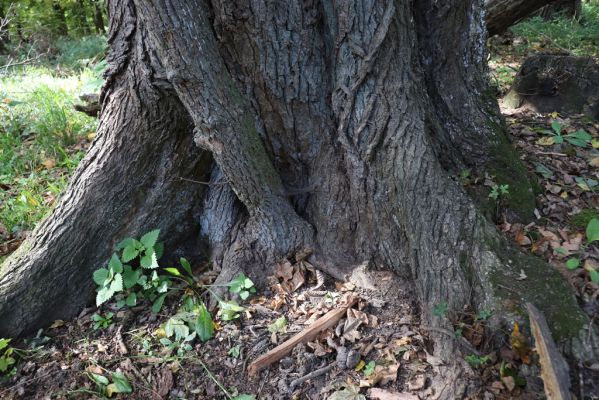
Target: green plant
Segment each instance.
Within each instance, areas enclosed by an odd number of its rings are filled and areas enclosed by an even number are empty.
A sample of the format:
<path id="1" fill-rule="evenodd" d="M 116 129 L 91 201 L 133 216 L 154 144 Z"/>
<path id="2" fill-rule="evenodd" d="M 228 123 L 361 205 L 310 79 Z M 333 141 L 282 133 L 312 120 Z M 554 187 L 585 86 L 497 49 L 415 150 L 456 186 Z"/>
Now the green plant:
<path id="1" fill-rule="evenodd" d="M 442 302 L 434 306 L 432 310 L 432 314 L 437 317 L 441 317 L 445 316 L 448 310 L 448 303 L 446 302 Z"/>
<path id="2" fill-rule="evenodd" d="M 469 355 L 463 358 L 473 367 L 476 368 L 483 366 L 491 359 L 487 356 L 481 356 L 473 354 Z"/>
<path id="3" fill-rule="evenodd" d="M 113 323 L 112 318 L 114 314 L 112 312 L 108 312 L 104 314 L 104 315 L 96 313 L 91 316 L 92 320 L 94 323 L 93 327 L 95 330 L 102 329 L 109 327 Z"/>
<path id="4" fill-rule="evenodd" d="M 505 184 L 499 185 L 495 184 L 491 187 L 491 191 L 488 196 L 489 197 L 497 201 L 498 200 L 502 197 L 506 196 L 509 192 L 509 185 Z"/>
<path id="5" fill-rule="evenodd" d="M 581 246 L 582 250 L 583 250 L 592 243 L 599 240 L 599 219 L 593 217 L 589 222 L 586 228 L 586 243 Z M 585 263 L 584 267 L 588 274 L 590 279 L 595 283 L 599 284 L 599 272 L 590 265 Z M 568 269 L 574 270 L 581 266 L 581 261 L 579 257 L 572 257 L 567 260 L 565 264 Z"/>
<path id="6" fill-rule="evenodd" d="M 15 371 L 14 366 L 16 362 L 15 358 L 13 356 L 15 351 L 13 347 L 9 346 L 11 339 L 0 338 L 0 377 L 12 375 Z"/>
<path id="7" fill-rule="evenodd" d="M 365 366 L 363 372 L 366 377 L 370 376 L 374 372 L 376 365 L 377 364 L 373 361 L 369 361 Z"/>
<path id="8" fill-rule="evenodd" d="M 236 346 L 231 347 L 228 352 L 229 355 L 234 358 L 239 358 L 241 353 L 241 347 L 240 345 L 236 345 Z"/>
<path id="9" fill-rule="evenodd" d="M 229 291 L 232 293 L 238 294 L 242 300 L 246 300 L 251 294 L 255 294 L 256 292 L 253 281 L 247 277 L 246 277 L 244 273 L 242 272 L 229 283 Z"/>
<path id="10" fill-rule="evenodd" d="M 110 379 L 102 374 L 88 373 L 88 377 L 95 383 L 98 389 L 98 394 L 102 396 L 111 397 L 113 394 L 124 393 L 124 394 L 133 392 L 132 386 L 127 378 L 123 373 L 119 372 L 112 372 L 110 375 Z"/>
<path id="11" fill-rule="evenodd" d="M 554 144 L 562 144 L 564 140 L 577 147 L 588 147 L 593 137 L 584 130 L 578 130 L 572 133 L 562 135 L 563 126 L 558 122 L 554 120 L 551 124 L 552 130 L 544 130 L 541 132 L 549 136 L 547 136 L 538 140 L 537 143 L 546 146 Z"/>

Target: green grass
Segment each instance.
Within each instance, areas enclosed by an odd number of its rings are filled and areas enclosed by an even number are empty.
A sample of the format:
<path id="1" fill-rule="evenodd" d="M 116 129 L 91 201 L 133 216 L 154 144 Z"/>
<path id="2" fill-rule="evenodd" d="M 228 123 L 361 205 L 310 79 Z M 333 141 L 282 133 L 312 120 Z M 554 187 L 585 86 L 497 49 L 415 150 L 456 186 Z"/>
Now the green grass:
<path id="1" fill-rule="evenodd" d="M 73 105 L 80 93 L 97 91 L 101 82 L 99 75 L 102 68 L 101 64 L 95 68 L 80 68 L 76 70 L 61 70 L 58 74 L 55 67 L 30 66 L 11 70 L 8 74 L 0 75 L 0 223 L 11 233 L 32 229 L 35 225 L 51 208 L 56 198 L 66 186 L 68 178 L 83 156 L 85 147 L 95 131 L 97 120 L 74 110 Z"/>
<path id="2" fill-rule="evenodd" d="M 510 28 L 513 33 L 527 39 L 528 43 L 520 46 L 515 50 L 524 54 L 532 48 L 538 51 L 547 50 L 565 50 L 578 55 L 599 56 L 599 1 L 594 1 L 583 4 L 583 12 L 581 22 L 575 20 L 563 17 L 558 17 L 551 21 L 546 21 L 539 17 L 534 17 L 524 21 Z"/>

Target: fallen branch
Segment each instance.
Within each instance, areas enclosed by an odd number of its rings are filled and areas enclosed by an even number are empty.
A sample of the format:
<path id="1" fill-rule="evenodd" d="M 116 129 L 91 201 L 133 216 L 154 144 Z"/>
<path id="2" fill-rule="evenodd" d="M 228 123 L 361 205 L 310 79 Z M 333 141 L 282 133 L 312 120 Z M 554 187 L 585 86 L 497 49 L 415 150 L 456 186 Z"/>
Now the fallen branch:
<path id="1" fill-rule="evenodd" d="M 535 340 L 535 347 L 540 359 L 541 369 L 541 377 L 544 382 L 545 392 L 549 400 L 567 400 L 571 399 L 569 390 L 570 384 L 568 369 L 567 364 L 558 350 L 551 336 L 546 320 L 539 310 L 531 303 L 527 303 L 527 307 L 529 315 L 532 334 Z"/>
<path id="2" fill-rule="evenodd" d="M 300 332 L 288 340 L 253 361 L 248 368 L 248 375 L 255 376 L 263 369 L 284 357 L 292 351 L 294 347 L 301 343 L 307 342 L 312 340 L 321 332 L 332 327 L 337 323 L 350 307 L 356 303 L 357 299 L 349 297 L 343 306 L 330 311 Z"/>

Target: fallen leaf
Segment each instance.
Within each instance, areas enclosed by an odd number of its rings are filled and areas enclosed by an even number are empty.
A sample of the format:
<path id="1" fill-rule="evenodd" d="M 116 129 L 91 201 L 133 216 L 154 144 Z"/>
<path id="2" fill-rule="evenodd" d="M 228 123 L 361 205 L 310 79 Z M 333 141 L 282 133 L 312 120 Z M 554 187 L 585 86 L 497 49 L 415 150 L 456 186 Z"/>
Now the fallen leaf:
<path id="1" fill-rule="evenodd" d="M 52 158 L 46 158 L 42 163 L 42 164 L 47 170 L 54 168 L 56 165 L 56 160 Z"/>
<path id="2" fill-rule="evenodd" d="M 407 383 L 408 390 L 413 391 L 421 390 L 425 385 L 426 381 L 426 377 L 422 374 L 418 374 L 409 379 Z"/>

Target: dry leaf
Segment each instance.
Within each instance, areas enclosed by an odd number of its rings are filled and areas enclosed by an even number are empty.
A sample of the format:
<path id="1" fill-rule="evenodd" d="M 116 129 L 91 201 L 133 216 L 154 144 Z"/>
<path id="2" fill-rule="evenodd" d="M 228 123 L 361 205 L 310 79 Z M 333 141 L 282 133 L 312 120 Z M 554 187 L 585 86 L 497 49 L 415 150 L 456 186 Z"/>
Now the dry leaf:
<path id="1" fill-rule="evenodd" d="M 51 169 L 55 167 L 56 165 L 56 160 L 52 158 L 48 158 L 43 161 L 42 164 L 46 169 Z"/>
<path id="2" fill-rule="evenodd" d="M 425 375 L 421 374 L 420 374 L 413 376 L 407 383 L 408 390 L 413 391 L 415 391 L 423 389 L 425 385 L 426 379 Z"/>

